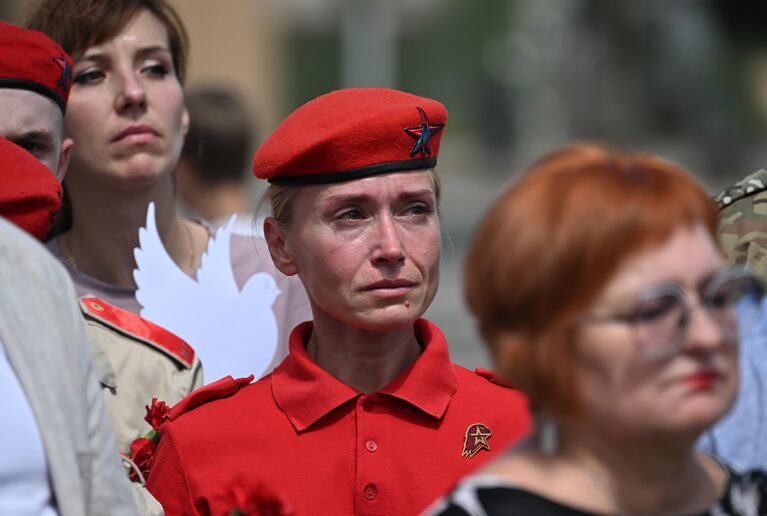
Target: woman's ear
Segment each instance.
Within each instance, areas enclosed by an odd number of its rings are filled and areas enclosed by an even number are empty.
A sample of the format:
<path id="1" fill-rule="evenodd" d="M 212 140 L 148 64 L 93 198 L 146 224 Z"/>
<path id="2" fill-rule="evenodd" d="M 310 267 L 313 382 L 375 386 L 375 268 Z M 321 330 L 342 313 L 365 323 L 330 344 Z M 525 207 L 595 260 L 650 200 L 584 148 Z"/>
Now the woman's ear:
<path id="1" fill-rule="evenodd" d="M 182 112 L 181 127 L 182 135 L 185 136 L 187 135 L 190 127 L 190 116 L 188 108 L 184 107 L 183 114 Z"/>
<path id="2" fill-rule="evenodd" d="M 291 276 L 297 274 L 299 270 L 293 259 L 291 251 L 285 237 L 285 228 L 272 217 L 267 217 L 264 221 L 263 229 L 265 238 L 267 242 L 270 254 L 275 265 L 279 271 L 287 276 Z"/>

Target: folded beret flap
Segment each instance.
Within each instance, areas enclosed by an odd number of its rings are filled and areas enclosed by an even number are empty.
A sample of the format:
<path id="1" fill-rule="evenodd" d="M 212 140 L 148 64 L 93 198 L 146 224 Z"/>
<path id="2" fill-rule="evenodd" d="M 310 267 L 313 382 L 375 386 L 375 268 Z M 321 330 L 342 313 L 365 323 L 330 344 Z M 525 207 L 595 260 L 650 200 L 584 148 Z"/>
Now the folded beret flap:
<path id="1" fill-rule="evenodd" d="M 256 176 L 277 184 L 313 184 L 343 181 L 380 173 L 431 168 L 436 165 L 442 129 L 447 124 L 447 111 L 440 102 L 400 91 L 383 88 L 356 88 L 335 91 L 317 98 L 303 105 L 286 118 L 258 149 L 253 160 L 253 171 Z"/>

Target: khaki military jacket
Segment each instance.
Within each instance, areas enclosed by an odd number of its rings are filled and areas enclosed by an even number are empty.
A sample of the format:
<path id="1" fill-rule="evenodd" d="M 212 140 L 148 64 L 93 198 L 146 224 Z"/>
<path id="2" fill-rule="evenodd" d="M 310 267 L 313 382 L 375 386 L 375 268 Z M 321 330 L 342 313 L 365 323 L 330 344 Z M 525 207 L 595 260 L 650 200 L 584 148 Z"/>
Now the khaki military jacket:
<path id="1" fill-rule="evenodd" d="M 145 420 L 146 406 L 150 405 L 153 397 L 172 406 L 203 383 L 201 364 L 193 349 L 180 338 L 133 313 L 113 306 L 94 296 L 85 296 L 80 299 L 80 306 L 86 322 L 88 339 L 93 351 L 96 371 L 102 386 L 102 392 L 120 450 L 127 451 L 132 441 L 148 432 L 152 428 Z"/>

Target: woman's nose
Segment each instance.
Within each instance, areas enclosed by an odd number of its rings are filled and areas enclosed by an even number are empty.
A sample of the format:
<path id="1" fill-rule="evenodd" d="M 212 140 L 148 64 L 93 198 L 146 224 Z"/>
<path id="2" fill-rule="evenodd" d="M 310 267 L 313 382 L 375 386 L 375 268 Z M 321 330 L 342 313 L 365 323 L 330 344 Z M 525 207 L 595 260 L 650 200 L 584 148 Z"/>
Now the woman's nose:
<path id="1" fill-rule="evenodd" d="M 404 260 L 404 248 L 400 233 L 392 217 L 384 217 L 378 221 L 377 241 L 377 251 L 375 254 L 375 261 L 394 263 Z"/>
<path id="2" fill-rule="evenodd" d="M 715 319 L 711 312 L 703 306 L 698 306 L 690 311 L 690 319 L 686 339 L 685 347 L 689 349 L 714 349 L 722 344 L 727 337 L 721 326 Z"/>
<path id="3" fill-rule="evenodd" d="M 116 109 L 120 112 L 132 109 L 144 109 L 146 106 L 146 92 L 144 86 L 136 74 L 132 71 L 127 71 L 119 74 L 119 90 L 116 96 Z"/>

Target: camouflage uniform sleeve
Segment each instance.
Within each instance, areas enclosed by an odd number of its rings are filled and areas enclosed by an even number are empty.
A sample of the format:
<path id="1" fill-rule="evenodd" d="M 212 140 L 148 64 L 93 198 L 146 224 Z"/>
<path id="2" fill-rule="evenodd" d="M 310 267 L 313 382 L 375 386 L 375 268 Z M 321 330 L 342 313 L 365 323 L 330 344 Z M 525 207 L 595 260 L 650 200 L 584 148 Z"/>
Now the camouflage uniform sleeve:
<path id="1" fill-rule="evenodd" d="M 767 171 L 759 170 L 737 182 L 712 198 L 720 210 L 719 235 L 725 256 L 730 264 L 749 266 L 763 281 L 767 283 Z"/>

